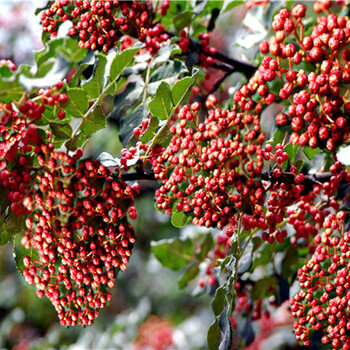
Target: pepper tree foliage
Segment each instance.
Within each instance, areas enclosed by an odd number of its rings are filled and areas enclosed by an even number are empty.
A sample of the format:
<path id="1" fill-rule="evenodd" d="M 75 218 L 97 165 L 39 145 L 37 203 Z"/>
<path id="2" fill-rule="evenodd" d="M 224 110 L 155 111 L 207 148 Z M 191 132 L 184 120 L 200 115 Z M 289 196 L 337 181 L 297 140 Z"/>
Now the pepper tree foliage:
<path id="1" fill-rule="evenodd" d="M 246 6 L 245 1 L 118 1 L 56 0 L 37 10 L 42 20 L 44 50 L 35 53 L 35 66 L 17 66 L 6 60 L 0 61 L 0 129 L 1 245 L 14 241 L 14 257 L 19 271 L 28 283 L 36 285 L 38 297 L 48 297 L 56 309 L 62 326 L 90 325 L 107 302 L 119 271 L 126 269 L 137 234 L 129 221 L 137 217 L 133 199 L 143 191 L 137 180 L 156 181 L 155 209 L 170 215 L 175 228 L 191 224 L 212 228 L 211 232 L 184 240 L 177 237 L 152 243 L 152 252 L 165 267 L 180 271 L 179 285 L 182 289 L 192 280 L 199 278 L 195 294 L 212 293 L 213 322 L 208 331 L 208 348 L 228 349 L 252 342 L 254 335 L 252 323 L 289 298 L 297 340 L 307 346 L 319 338 L 323 348 L 350 349 L 349 305 L 350 301 L 349 164 L 350 103 L 348 99 L 350 76 L 350 22 L 345 1 L 319 1 L 308 3 L 251 1 L 244 23 L 254 27 L 237 41 L 244 48 L 255 52 L 250 63 L 236 60 L 217 50 L 209 37 L 218 19 L 238 6 Z M 119 157 L 103 152 L 98 159 L 86 159 L 83 149 L 94 133 L 108 126 L 109 122 L 118 125 L 119 137 L 124 147 Z M 235 72 L 241 72 L 244 83 L 225 99 L 226 80 Z M 61 25 L 69 22 L 68 36 L 56 38 Z M 113 97 L 113 108 L 107 103 Z"/>

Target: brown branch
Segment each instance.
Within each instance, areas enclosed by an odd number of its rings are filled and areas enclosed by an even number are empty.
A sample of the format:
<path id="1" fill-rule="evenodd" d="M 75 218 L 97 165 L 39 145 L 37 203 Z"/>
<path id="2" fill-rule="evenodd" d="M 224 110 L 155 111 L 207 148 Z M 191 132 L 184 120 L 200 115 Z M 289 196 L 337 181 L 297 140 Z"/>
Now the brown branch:
<path id="1" fill-rule="evenodd" d="M 156 180 L 153 172 L 150 172 L 138 171 L 136 172 L 131 173 L 123 172 L 121 176 L 121 177 L 123 181 L 127 181 L 144 180 L 150 180 L 154 181 Z"/>
<path id="2" fill-rule="evenodd" d="M 249 78 L 256 72 L 257 68 L 258 67 L 249 63 L 245 62 L 229 57 L 222 53 L 218 52 L 217 52 L 213 54 L 208 53 L 211 57 L 232 66 L 234 68 L 234 72 L 239 72 L 243 73 Z"/>

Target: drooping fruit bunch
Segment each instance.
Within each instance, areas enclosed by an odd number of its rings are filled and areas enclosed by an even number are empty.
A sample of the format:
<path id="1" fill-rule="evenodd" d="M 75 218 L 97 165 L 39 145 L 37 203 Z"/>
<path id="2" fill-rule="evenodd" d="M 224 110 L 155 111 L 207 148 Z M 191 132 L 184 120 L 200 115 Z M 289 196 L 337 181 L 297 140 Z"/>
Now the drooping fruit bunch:
<path id="1" fill-rule="evenodd" d="M 126 216 L 129 208 L 133 203 L 135 195 L 139 192 L 137 186 L 131 187 L 127 185 L 116 176 L 112 176 L 106 168 L 97 161 L 88 160 L 76 162 L 83 152 L 78 152 L 72 157 L 62 153 L 52 152 L 46 157 L 39 158 L 42 169 L 37 172 L 30 196 L 26 201 L 27 208 L 30 212 L 26 220 L 27 231 L 21 240 L 26 249 L 35 248 L 38 253 L 38 259 L 32 259 L 27 255 L 24 260 L 25 267 L 24 276 L 27 282 L 36 285 L 39 297 L 47 296 L 56 308 L 61 324 L 66 325 L 85 324 L 92 324 L 93 319 L 98 315 L 98 309 L 105 306 L 111 295 L 107 290 L 113 287 L 118 271 L 126 269 L 135 238 L 132 226 L 128 222 Z M 136 208 L 130 207 L 132 214 Z"/>
<path id="2" fill-rule="evenodd" d="M 344 225 L 345 213 L 342 210 L 335 215 L 331 214 L 326 217 L 323 226 L 323 230 L 315 237 L 315 241 L 318 245 L 312 257 L 298 272 L 298 274 L 301 291 L 291 299 L 291 308 L 293 316 L 297 319 L 294 326 L 297 339 L 303 341 L 307 347 L 310 343 L 310 339 L 314 330 L 322 330 L 323 334 L 322 343 L 325 345 L 329 344 L 334 349 L 350 349 L 350 343 L 349 333 L 350 327 L 349 319 L 350 287 L 350 276 L 349 272 L 350 268 L 350 234 L 344 230 Z"/>
<path id="3" fill-rule="evenodd" d="M 114 0 L 107 1 L 97 0 L 88 1 L 78 0 L 56 0 L 48 9 L 44 11 L 41 18 L 44 32 L 48 32 L 53 36 L 57 35 L 57 31 L 60 25 L 67 20 L 71 21 L 73 25 L 69 30 L 69 35 L 80 37 L 79 46 L 87 49 L 108 51 L 110 48 L 114 47 L 120 38 L 125 34 L 129 34 L 136 37 L 141 40 L 145 39 L 154 17 L 154 11 L 150 2 Z M 163 9 L 163 13 L 169 6 L 168 2 Z"/>

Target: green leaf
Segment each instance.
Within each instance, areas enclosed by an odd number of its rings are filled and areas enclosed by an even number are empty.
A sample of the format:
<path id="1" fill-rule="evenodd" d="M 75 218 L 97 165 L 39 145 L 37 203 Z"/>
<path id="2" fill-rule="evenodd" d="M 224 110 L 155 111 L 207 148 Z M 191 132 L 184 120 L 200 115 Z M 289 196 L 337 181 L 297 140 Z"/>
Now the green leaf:
<path id="1" fill-rule="evenodd" d="M 243 253 L 244 254 L 239 257 L 237 268 L 237 272 L 238 274 L 242 274 L 247 271 L 249 270 L 252 265 L 253 249 L 254 246 L 251 240 L 247 243 L 247 245 Z"/>
<path id="2" fill-rule="evenodd" d="M 23 88 L 19 82 L 18 77 L 19 76 L 15 76 L 8 78 L 4 77 L 0 77 L 0 102 L 6 103 L 10 103 L 14 101 L 18 101 L 21 97 L 24 92 Z"/>
<path id="3" fill-rule="evenodd" d="M 245 3 L 247 1 L 243 0 L 236 0 L 232 1 L 225 1 L 225 4 L 221 12 L 223 13 L 231 10 L 236 7 Z"/>
<path id="4" fill-rule="evenodd" d="M 113 81 L 117 79 L 122 73 L 124 69 L 132 64 L 134 60 L 134 57 L 136 54 L 140 49 L 140 47 L 136 48 L 130 48 L 123 51 L 115 56 L 110 66 L 109 73 L 109 77 L 110 81 Z"/>
<path id="5" fill-rule="evenodd" d="M 156 134 L 156 130 L 158 129 L 159 125 L 159 121 L 156 117 L 152 116 L 149 123 L 147 130 L 140 136 L 140 140 L 144 143 L 146 143 L 152 140 Z"/>
<path id="6" fill-rule="evenodd" d="M 89 113 L 87 117 L 84 121 L 81 127 L 81 131 L 85 136 L 89 137 L 96 132 L 101 129 L 105 128 L 107 125 L 107 120 L 105 115 L 101 107 L 97 106 L 91 113 Z"/>
<path id="7" fill-rule="evenodd" d="M 114 97 L 114 108 L 112 112 L 108 115 L 108 119 L 116 120 L 117 121 L 125 114 L 127 110 L 130 106 L 134 106 L 138 99 L 141 99 L 144 88 L 144 82 L 135 81 L 137 82 L 132 82 L 127 85 L 125 89 L 122 93 L 118 94 Z"/>
<path id="8" fill-rule="evenodd" d="M 151 68 L 153 68 L 160 64 L 163 64 L 169 60 L 171 56 L 177 54 L 181 54 L 182 52 L 178 45 L 174 44 L 170 44 L 170 41 L 168 41 L 166 46 L 161 47 L 161 48 L 158 52 L 156 58 L 152 61 L 151 66 Z"/>
<path id="9" fill-rule="evenodd" d="M 200 245 L 200 251 L 196 253 L 196 258 L 201 261 L 206 258 L 209 252 L 214 246 L 214 241 L 211 233 L 206 233 L 202 238 L 202 240 L 199 245 Z"/>
<path id="10" fill-rule="evenodd" d="M 51 40 L 46 43 L 45 42 L 45 46 L 42 50 L 35 52 L 34 51 L 34 56 L 37 66 L 39 67 L 44 64 L 50 59 L 56 56 L 56 50 L 63 45 L 64 41 L 64 38 L 60 38 L 52 40 Z"/>
<path id="11" fill-rule="evenodd" d="M 273 144 L 274 148 L 277 144 L 282 144 L 283 141 L 286 134 L 287 133 L 279 129 L 277 129 L 274 134 L 273 139 Z"/>
<path id="12" fill-rule="evenodd" d="M 67 90 L 68 102 L 61 108 L 63 109 L 69 114 L 76 118 L 83 117 L 85 113 L 89 106 L 89 101 L 87 93 L 83 89 L 79 88 L 70 88 Z"/>
<path id="13" fill-rule="evenodd" d="M 144 103 L 139 105 L 135 110 L 128 114 L 124 116 L 120 119 L 120 131 L 119 136 L 122 143 L 125 146 L 133 135 L 133 131 L 136 127 L 140 126 L 143 120 L 147 118 L 149 113 L 148 110 L 147 105 L 147 101 Z"/>
<path id="14" fill-rule="evenodd" d="M 92 51 L 89 51 L 88 53 L 83 60 L 79 63 L 75 72 L 71 79 L 70 84 L 68 84 L 72 87 L 77 86 L 81 75 L 88 67 L 94 65 L 97 59 L 95 55 Z"/>
<path id="15" fill-rule="evenodd" d="M 222 333 L 222 341 L 220 345 L 221 350 L 222 349 L 232 349 L 233 332 L 231 323 L 230 318 L 231 315 L 229 313 L 230 308 L 228 304 L 227 304 L 225 308 L 219 317 L 219 327 Z"/>
<path id="16" fill-rule="evenodd" d="M 209 350 L 218 350 L 221 340 L 221 331 L 219 327 L 218 319 L 216 317 L 215 320 L 210 326 L 208 330 L 207 337 L 207 343 Z"/>
<path id="17" fill-rule="evenodd" d="M 266 297 L 271 286 L 275 286 L 278 280 L 274 277 L 270 276 L 269 277 L 265 277 L 259 280 L 258 280 L 254 283 L 254 287 L 252 291 L 252 299 L 255 300 L 262 299 Z"/>
<path id="18" fill-rule="evenodd" d="M 192 257 L 194 249 L 194 244 L 191 239 L 181 240 L 176 238 L 174 239 L 168 239 L 155 242 L 151 242 L 151 248 L 154 255 L 161 263 L 164 267 L 169 268 L 173 270 L 178 270 L 187 266 L 190 261 L 192 261 Z"/>
<path id="19" fill-rule="evenodd" d="M 0 220 L 0 245 L 3 245 L 7 243 L 11 240 L 13 236 L 16 232 L 13 232 L 13 230 L 9 230 L 8 227 L 6 220 L 7 219 L 7 215 L 6 211 L 1 215 Z"/>
<path id="20" fill-rule="evenodd" d="M 297 152 L 299 148 L 299 145 L 294 145 L 289 143 L 284 147 L 283 151 L 287 153 L 289 157 L 288 160 L 291 164 L 293 163 Z"/>
<path id="21" fill-rule="evenodd" d="M 55 139 L 62 141 L 68 140 L 71 136 L 73 131 L 70 125 L 68 124 L 62 124 L 50 123 L 50 128 L 51 128 L 54 135 L 55 135 Z"/>
<path id="22" fill-rule="evenodd" d="M 186 11 L 180 13 L 173 18 L 173 22 L 176 29 L 179 31 L 187 26 L 191 24 L 192 18 L 192 13 L 188 11 Z"/>
<path id="23" fill-rule="evenodd" d="M 65 146 L 67 149 L 68 150 L 73 151 L 81 147 L 86 139 L 86 138 L 81 132 L 77 132 L 74 136 L 74 137 L 69 139 L 65 144 Z"/>
<path id="24" fill-rule="evenodd" d="M 321 152 L 321 149 L 319 148 L 312 148 L 305 146 L 306 147 L 302 147 L 302 149 L 306 157 L 310 160 L 312 160 L 315 155 Z"/>
<path id="25" fill-rule="evenodd" d="M 176 108 L 182 100 L 190 88 L 193 84 L 195 79 L 194 79 L 198 72 L 198 70 L 196 70 L 194 74 L 190 77 L 186 77 L 180 80 L 175 83 L 171 90 L 172 98 L 173 103 L 175 107 Z"/>
<path id="26" fill-rule="evenodd" d="M 71 65 L 66 61 L 60 57 L 57 57 L 54 62 L 49 71 L 47 71 L 45 75 L 41 77 L 36 75 L 32 76 L 29 76 L 23 71 L 19 73 L 19 81 L 21 85 L 25 88 L 27 92 L 31 92 L 33 88 L 43 88 L 53 86 L 58 82 L 65 78 L 69 71 L 70 71 Z"/>
<path id="27" fill-rule="evenodd" d="M 171 99 L 171 92 L 170 85 L 166 82 L 162 82 L 159 86 L 157 90 L 157 92 L 155 96 L 148 104 L 149 111 L 153 114 L 152 115 L 161 120 L 165 120 L 170 118 L 173 107 L 173 105 Z"/>
<path id="28" fill-rule="evenodd" d="M 223 311 L 227 303 L 226 298 L 227 293 L 225 287 L 225 285 L 223 285 L 216 289 L 214 299 L 213 297 L 212 304 L 212 309 L 214 313 L 215 317 L 216 316 L 220 315 Z"/>
<path id="29" fill-rule="evenodd" d="M 107 61 L 106 55 L 99 53 L 97 56 L 98 61 L 95 65 L 91 78 L 83 82 L 81 86 L 82 86 L 92 100 L 93 99 L 98 98 L 101 94 L 102 93 L 105 81 L 104 72 L 105 74 L 105 68 Z"/>
<path id="30" fill-rule="evenodd" d="M 33 248 L 27 249 L 21 244 L 21 241 L 22 235 L 17 233 L 14 239 L 13 250 L 13 254 L 15 261 L 17 269 L 22 275 L 25 268 L 25 267 L 23 263 L 23 259 L 26 255 L 30 257 L 33 260 L 40 260 L 39 254 L 38 254 L 37 250 Z"/>
<path id="31" fill-rule="evenodd" d="M 304 164 L 305 164 L 305 160 L 303 159 L 299 159 L 296 163 L 295 165 L 297 169 L 297 172 L 300 173 L 302 169 Z"/>
<path id="32" fill-rule="evenodd" d="M 178 60 L 168 61 L 162 65 L 152 73 L 148 86 L 148 94 L 155 94 L 158 88 L 161 83 L 166 82 L 173 86 L 176 81 L 181 73 L 189 72 L 186 66 L 183 62 Z"/>
<path id="33" fill-rule="evenodd" d="M 182 274 L 178 280 L 178 284 L 181 289 L 182 289 L 187 286 L 188 283 L 197 277 L 200 271 L 199 268 L 200 262 L 195 262 L 193 261 L 187 266 L 185 270 Z"/>
<path id="34" fill-rule="evenodd" d="M 181 228 L 183 227 L 191 221 L 193 219 L 189 216 L 188 216 L 183 212 L 175 212 L 177 213 L 173 213 L 171 218 L 171 222 L 174 227 Z"/>
<path id="35" fill-rule="evenodd" d="M 56 51 L 56 55 L 58 54 L 62 56 L 67 62 L 73 63 L 77 63 L 83 60 L 86 55 L 88 51 L 87 49 L 78 47 L 78 42 L 77 40 L 70 37 L 65 37 L 64 40 L 63 44 L 58 46 Z"/>

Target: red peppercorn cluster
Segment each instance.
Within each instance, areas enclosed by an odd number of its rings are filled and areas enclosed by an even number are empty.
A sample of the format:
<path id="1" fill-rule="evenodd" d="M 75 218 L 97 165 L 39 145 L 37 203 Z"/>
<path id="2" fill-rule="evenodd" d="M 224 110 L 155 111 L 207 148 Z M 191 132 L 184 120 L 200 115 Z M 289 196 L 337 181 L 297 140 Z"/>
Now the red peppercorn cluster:
<path id="1" fill-rule="evenodd" d="M 0 109 L 0 186 L 11 204 L 11 208 L 17 215 L 21 215 L 27 212 L 22 202 L 25 197 L 27 187 L 32 178 L 33 155 L 49 152 L 53 150 L 53 144 L 43 142 L 43 133 L 39 133 L 38 129 L 34 123 L 41 119 L 42 115 L 48 107 L 56 106 L 59 110 L 58 117 L 65 118 L 65 113 L 60 108 L 60 104 L 67 102 L 67 95 L 60 92 L 64 84 L 60 82 L 53 88 L 39 91 L 39 100 L 27 99 L 22 99 L 11 104 L 1 104 Z"/>
<path id="2" fill-rule="evenodd" d="M 21 240 L 26 249 L 35 248 L 39 255 L 39 259 L 24 258 L 24 276 L 27 282 L 36 285 L 38 297 L 47 296 L 55 307 L 62 325 L 71 326 L 77 324 L 90 325 L 98 314 L 98 309 L 104 307 L 112 295 L 106 290 L 113 287 L 119 270 L 126 270 L 135 238 L 132 226 L 128 222 L 126 217 L 129 206 L 130 217 L 135 218 L 136 210 L 132 207 L 135 195 L 139 192 L 137 186 L 131 187 L 113 175 L 96 160 L 77 162 L 83 151 L 77 153 L 72 157 L 63 153 L 52 152 L 46 158 L 38 156 L 42 170 L 37 172 L 30 199 L 25 202 L 30 213 L 26 220 L 27 231 Z"/>
<path id="3" fill-rule="evenodd" d="M 332 214 L 328 215 L 324 220 L 322 232 L 315 236 L 315 243 L 318 244 L 312 257 L 298 272 L 298 274 L 301 291 L 291 299 L 291 308 L 293 316 L 297 319 L 294 325 L 297 340 L 303 341 L 306 346 L 310 345 L 310 336 L 314 330 L 322 330 L 323 334 L 322 341 L 323 344 L 328 344 L 334 349 L 350 349 L 350 340 L 349 336 L 350 324 L 349 320 L 350 286 L 350 232 L 344 232 L 344 220 L 346 215 L 344 211 L 339 211 L 336 215 Z"/>
<path id="4" fill-rule="evenodd" d="M 338 162 L 330 167 L 331 177 L 321 185 L 313 185 L 312 190 L 306 194 L 297 198 L 295 202 L 298 205 L 287 209 L 288 221 L 289 224 L 293 225 L 295 232 L 293 239 L 293 243 L 299 238 L 308 238 L 311 236 L 315 236 L 322 228 L 325 219 L 331 212 L 338 211 L 340 208 L 341 204 L 335 197 L 338 190 L 342 182 L 347 183 L 350 181 L 350 174 L 344 170 L 343 166 Z"/>
<path id="5" fill-rule="evenodd" d="M 49 32 L 52 36 L 56 36 L 59 25 L 68 20 L 72 21 L 73 25 L 69 30 L 69 35 L 79 37 L 79 47 L 94 50 L 102 50 L 106 52 L 111 48 L 115 46 L 121 36 L 126 34 L 135 32 L 137 37 L 141 40 L 145 39 L 152 22 L 154 15 L 154 11 L 149 2 L 145 3 L 137 1 L 109 0 L 111 1 L 97 0 L 88 1 L 86 0 L 56 0 L 48 9 L 44 11 L 41 17 L 44 32 Z"/>
<path id="6" fill-rule="evenodd" d="M 293 10 L 283 9 L 273 18 L 272 27 L 276 32 L 269 42 L 263 41 L 260 45 L 260 51 L 271 56 L 265 56 L 257 73 L 248 85 L 244 96 L 248 98 L 252 91 L 256 91 L 262 96 L 268 98 L 269 91 L 268 82 L 276 80 L 282 81 L 283 85 L 279 93 L 279 97 L 284 100 L 288 99 L 292 101 L 285 112 L 276 115 L 276 124 L 281 127 L 287 125 L 291 127 L 290 143 L 305 146 L 325 148 L 334 153 L 338 145 L 346 141 L 350 134 L 350 124 L 349 119 L 350 105 L 344 92 L 347 91 L 350 80 L 350 67 L 347 43 L 350 36 L 350 22 L 348 18 L 331 14 L 317 18 L 318 25 L 314 27 L 310 36 L 304 35 L 305 26 L 302 21 L 306 11 L 305 6 L 298 4 L 291 9 Z M 309 69 L 309 74 L 305 71 L 307 63 L 313 65 L 316 69 Z"/>
<path id="7" fill-rule="evenodd" d="M 217 52 L 216 48 L 209 46 L 210 34 L 208 33 L 203 33 L 199 34 L 198 39 L 199 37 L 200 44 L 199 48 L 195 48 L 191 42 L 191 41 L 186 30 L 180 30 L 180 41 L 178 45 L 181 49 L 183 53 L 187 53 L 191 50 L 195 50 L 195 51 L 199 52 L 199 60 L 198 64 L 205 68 L 212 66 L 214 59 L 212 56 L 216 54 Z"/>
<path id="8" fill-rule="evenodd" d="M 262 204 L 264 199 L 262 184 L 255 179 L 260 176 L 263 164 L 261 145 L 264 139 L 264 135 L 260 130 L 259 117 L 255 110 L 252 114 L 239 112 L 236 105 L 232 111 L 222 110 L 218 108 L 210 110 L 207 118 L 203 123 L 199 123 L 199 103 L 194 103 L 191 107 L 187 105 L 178 112 L 178 123 L 170 127 L 170 132 L 173 136 L 169 145 L 165 150 L 158 146 L 150 154 L 156 178 L 162 180 L 163 184 L 156 192 L 157 206 L 169 214 L 173 210 L 181 211 L 193 217 L 193 224 L 205 226 L 216 226 L 221 230 L 237 212 L 252 212 L 243 220 L 246 228 L 253 226 L 259 226 L 259 219 L 262 214 Z"/>

